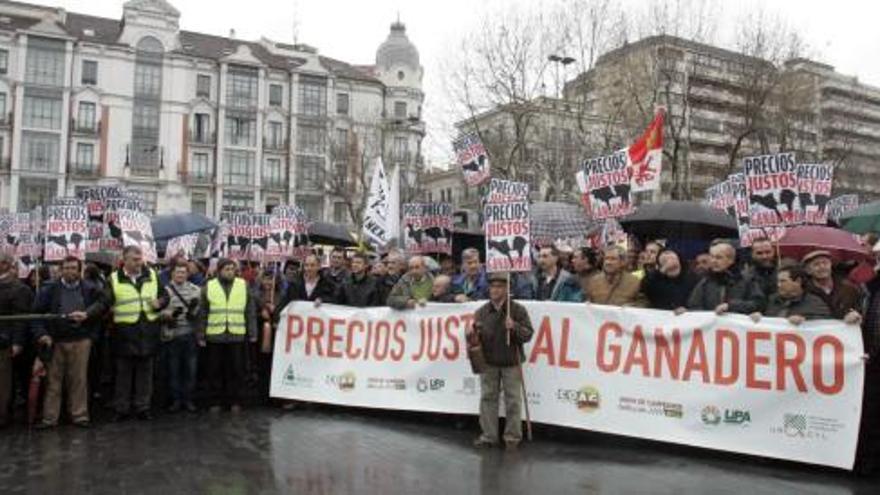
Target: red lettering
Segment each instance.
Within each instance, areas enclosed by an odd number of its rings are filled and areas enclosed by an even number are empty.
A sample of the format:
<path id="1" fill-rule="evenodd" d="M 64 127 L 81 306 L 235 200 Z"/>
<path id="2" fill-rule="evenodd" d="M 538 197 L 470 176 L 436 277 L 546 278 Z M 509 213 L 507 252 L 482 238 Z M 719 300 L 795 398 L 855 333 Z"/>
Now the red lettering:
<path id="1" fill-rule="evenodd" d="M 607 349 L 611 356 L 611 362 L 605 361 L 606 341 L 609 333 L 613 333 L 615 337 L 619 338 L 622 333 L 622 328 L 615 322 L 605 322 L 600 326 L 598 334 L 597 367 L 602 371 L 608 373 L 616 371 L 620 364 L 621 348 L 619 344 L 608 344 Z"/>
<path id="2" fill-rule="evenodd" d="M 302 336 L 303 332 L 303 323 L 302 318 L 297 315 L 288 314 L 287 321 L 287 327 L 285 349 L 285 353 L 289 354 L 290 352 L 293 341 Z"/>
<path id="3" fill-rule="evenodd" d="M 364 328 L 363 322 L 359 320 L 349 322 L 346 340 L 346 357 L 351 360 L 358 359 L 360 356 L 362 351 L 353 345 L 353 338 L 355 331 L 363 332 Z"/>
<path id="4" fill-rule="evenodd" d="M 305 352 L 306 355 L 312 355 L 312 344 L 314 343 L 316 349 L 316 353 L 319 357 L 324 355 L 321 340 L 324 330 L 324 322 L 322 319 L 315 317 L 308 317 L 306 327 L 307 325 L 307 332 Z"/>
<path id="5" fill-rule="evenodd" d="M 756 345 L 758 341 L 769 341 L 771 337 L 770 332 L 748 332 L 746 335 L 746 387 L 757 389 L 770 390 L 772 386 L 770 380 L 758 380 L 756 371 L 758 365 L 769 365 L 770 361 L 769 356 L 757 354 Z"/>
<path id="6" fill-rule="evenodd" d="M 683 378 L 686 381 L 690 381 L 692 373 L 697 370 L 702 376 L 703 383 L 711 383 L 707 360 L 706 350 L 702 330 L 696 328 L 693 333 L 692 340 L 687 362 L 685 368 Z"/>
<path id="7" fill-rule="evenodd" d="M 623 373 L 630 374 L 633 366 L 637 365 L 641 367 L 643 376 L 650 376 L 647 347 L 646 341 L 641 327 L 637 325 L 634 330 L 630 347 L 623 369 Z"/>
<path id="8" fill-rule="evenodd" d="M 665 360 L 671 378 L 678 380 L 679 378 L 681 350 L 681 337 L 680 332 L 677 328 L 672 331 L 672 345 L 671 349 L 668 341 L 665 336 L 662 328 L 657 328 L 654 333 L 655 347 L 655 356 L 654 377 L 660 377 L 663 375 L 662 368 Z"/>
<path id="9" fill-rule="evenodd" d="M 718 329 L 716 333 L 715 360 L 715 372 L 714 383 L 721 385 L 733 385 L 739 380 L 739 340 L 738 336 L 735 332 L 724 329 Z M 725 356 L 724 351 L 725 347 L 724 342 L 730 343 L 730 354 L 729 359 L 725 360 Z M 729 376 L 724 374 L 724 367 L 725 361 L 730 362 L 731 368 Z"/>
<path id="10" fill-rule="evenodd" d="M 391 337 L 391 327 L 388 321 L 383 321 L 376 322 L 373 357 L 378 361 L 382 361 L 386 359 L 388 355 Z M 383 343 L 383 334 L 384 336 L 384 346 Z"/>
<path id="11" fill-rule="evenodd" d="M 406 332 L 406 325 L 402 320 L 398 320 L 395 324 L 394 329 L 395 350 L 391 350 L 390 356 L 393 361 L 397 362 L 401 360 L 405 352 L 405 340 L 404 336 Z"/>
<path id="12" fill-rule="evenodd" d="M 446 321 L 444 330 L 448 341 L 451 343 L 452 349 L 444 349 L 443 354 L 446 359 L 450 361 L 454 361 L 458 359 L 460 350 L 458 337 L 460 326 L 460 321 L 458 317 L 454 316 L 450 316 Z"/>
<path id="13" fill-rule="evenodd" d="M 331 318 L 329 322 L 329 327 L 327 353 L 327 357 L 334 358 L 343 358 L 343 352 L 335 349 L 335 344 L 339 343 L 343 340 L 343 336 L 336 333 L 336 326 L 345 326 L 345 319 Z"/>
<path id="14" fill-rule="evenodd" d="M 568 359 L 569 336 L 570 332 L 570 320 L 567 318 L 563 318 L 562 323 L 562 332 L 560 348 L 559 366 L 563 368 L 572 369 L 578 369 L 580 365 L 579 361 Z"/>
<path id="15" fill-rule="evenodd" d="M 776 381 L 776 386 L 777 390 L 786 390 L 786 368 L 790 369 L 795 385 L 800 392 L 807 392 L 807 388 L 800 369 L 806 355 L 805 343 L 799 335 L 792 333 L 778 333 L 776 336 L 776 358 L 777 362 L 776 367 L 777 374 Z M 795 355 L 789 359 L 786 352 L 786 344 L 794 344 L 795 348 Z"/>
<path id="16" fill-rule="evenodd" d="M 836 337 L 829 335 L 824 335 L 819 337 L 814 341 L 813 348 L 813 380 L 815 388 L 820 392 L 827 395 L 835 395 L 841 392 L 843 388 L 845 380 L 845 376 L 843 364 L 844 349 L 842 344 Z M 827 345 L 830 345 L 833 351 L 833 367 L 834 381 L 829 385 L 824 382 L 823 371 L 824 368 L 823 363 L 822 348 Z"/>
<path id="17" fill-rule="evenodd" d="M 552 331 L 549 317 L 545 317 L 542 321 L 529 359 L 529 363 L 535 363 L 539 355 L 546 355 L 547 359 L 547 364 L 551 366 L 555 366 L 555 359 L 553 342 L 552 337 Z"/>

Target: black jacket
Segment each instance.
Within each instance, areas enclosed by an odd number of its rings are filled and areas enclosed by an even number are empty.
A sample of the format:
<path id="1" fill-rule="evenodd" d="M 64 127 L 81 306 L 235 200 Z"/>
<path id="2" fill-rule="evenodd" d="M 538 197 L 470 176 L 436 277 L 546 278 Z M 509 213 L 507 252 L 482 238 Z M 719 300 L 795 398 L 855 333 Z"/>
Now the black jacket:
<path id="1" fill-rule="evenodd" d="M 723 303 L 728 303 L 730 313 L 749 314 L 762 311 L 765 305 L 765 299 L 761 288 L 753 278 L 742 275 L 734 270 L 721 273 L 715 273 L 711 272 L 702 278 L 694 288 L 688 300 L 687 309 L 698 310 L 714 311 L 717 306 Z"/>
<path id="2" fill-rule="evenodd" d="M 341 284 L 337 286 L 334 301 L 336 304 L 345 305 L 356 307 L 375 307 L 384 305 L 384 301 L 380 298 L 381 292 L 376 279 L 369 275 L 365 275 L 358 279 L 354 274 L 348 274 Z"/>
<path id="3" fill-rule="evenodd" d="M 97 339 L 103 313 L 102 296 L 100 288 L 82 279 L 79 283 L 79 290 L 83 298 L 84 304 L 82 310 L 88 314 L 88 319 L 80 324 L 65 320 L 40 320 L 33 322 L 31 329 L 34 340 L 48 334 L 55 341 L 60 342 L 80 340 L 86 338 Z M 61 315 L 61 297 L 63 285 L 61 281 L 54 281 L 43 286 L 40 290 L 34 303 L 34 313 L 45 314 Z"/>
<path id="4" fill-rule="evenodd" d="M 115 331 L 111 332 L 111 346 L 114 355 L 124 357 L 146 357 L 155 355 L 158 351 L 160 340 L 160 323 L 158 319 L 151 322 L 146 319 L 145 315 L 142 311 L 138 320 L 135 324 L 114 324 Z M 115 299 L 112 282 L 107 285 L 102 298 L 101 312 L 112 310 L 115 303 Z M 169 303 L 166 291 L 157 276 L 158 289 L 157 294 L 161 306 L 155 311 L 160 312 Z M 143 284 L 149 280 L 150 270 L 145 267 L 135 281 L 135 287 L 139 292 Z M 122 269 L 117 269 L 121 284 L 132 284 Z"/>
<path id="5" fill-rule="evenodd" d="M 510 315 L 514 322 L 514 326 L 508 343 L 507 331 L 505 324 L 507 313 L 506 304 L 502 304 L 497 310 L 491 301 L 485 304 L 476 311 L 474 317 L 475 328 L 478 334 L 486 362 L 492 366 L 505 367 L 516 366 L 525 360 L 523 345 L 531 340 L 534 332 L 530 318 L 526 309 L 516 302 L 510 301 Z"/>
<path id="6" fill-rule="evenodd" d="M 8 277 L 0 281 L 0 315 L 4 316 L 30 313 L 33 296 L 29 288 L 14 277 Z M 22 345 L 26 342 L 28 326 L 25 322 L 0 322 L 0 349 L 6 350 L 13 345 Z"/>
<path id="7" fill-rule="evenodd" d="M 785 318 L 796 315 L 801 316 L 807 320 L 824 319 L 834 319 L 830 308 L 824 300 L 812 293 L 805 292 L 802 296 L 796 299 L 782 299 L 779 294 L 775 294 L 769 298 L 765 315 L 771 317 L 781 317 Z"/>
<path id="8" fill-rule="evenodd" d="M 657 271 L 653 270 L 646 273 L 640 289 L 649 301 L 649 307 L 653 309 L 672 310 L 682 307 L 687 307 L 688 299 L 693 289 L 699 280 L 696 276 L 683 270 L 677 277 L 672 278 Z"/>
<path id="9" fill-rule="evenodd" d="M 304 278 L 300 274 L 289 285 L 276 310 L 276 318 L 290 302 L 297 301 L 314 301 L 319 299 L 324 303 L 335 303 L 335 286 L 331 280 L 323 276 L 319 276 L 317 284 L 311 295 L 307 295 Z"/>

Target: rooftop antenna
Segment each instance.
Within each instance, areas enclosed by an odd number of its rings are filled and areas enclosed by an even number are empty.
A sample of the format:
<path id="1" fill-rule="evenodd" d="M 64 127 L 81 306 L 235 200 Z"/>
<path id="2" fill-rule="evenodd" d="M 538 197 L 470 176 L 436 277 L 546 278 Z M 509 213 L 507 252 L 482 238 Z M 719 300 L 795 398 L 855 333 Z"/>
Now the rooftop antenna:
<path id="1" fill-rule="evenodd" d="M 293 3 L 293 10 L 292 29 L 293 41 L 294 45 L 298 44 L 299 40 L 300 21 L 299 10 L 299 2 L 296 0 Z"/>

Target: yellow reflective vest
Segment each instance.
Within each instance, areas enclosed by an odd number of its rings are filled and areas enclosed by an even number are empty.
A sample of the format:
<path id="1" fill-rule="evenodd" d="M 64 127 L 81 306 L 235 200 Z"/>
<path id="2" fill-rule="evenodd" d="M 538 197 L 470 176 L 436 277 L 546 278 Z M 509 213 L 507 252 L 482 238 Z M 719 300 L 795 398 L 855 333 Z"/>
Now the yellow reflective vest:
<path id="1" fill-rule="evenodd" d="M 205 333 L 209 336 L 222 334 L 226 332 L 235 335 L 244 335 L 246 331 L 246 315 L 247 295 L 246 284 L 244 280 L 236 277 L 228 296 L 217 278 L 210 280 L 207 285 L 207 298 L 209 309 Z"/>
<path id="2" fill-rule="evenodd" d="M 120 281 L 119 271 L 113 271 L 111 278 L 111 285 L 115 300 L 113 308 L 113 314 L 114 322 L 118 324 L 136 324 L 143 312 L 147 321 L 153 322 L 157 320 L 159 316 L 152 306 L 152 301 L 158 298 L 159 283 L 155 271 L 149 269 L 149 279 L 142 284 L 140 291 L 131 283 L 124 283 Z"/>

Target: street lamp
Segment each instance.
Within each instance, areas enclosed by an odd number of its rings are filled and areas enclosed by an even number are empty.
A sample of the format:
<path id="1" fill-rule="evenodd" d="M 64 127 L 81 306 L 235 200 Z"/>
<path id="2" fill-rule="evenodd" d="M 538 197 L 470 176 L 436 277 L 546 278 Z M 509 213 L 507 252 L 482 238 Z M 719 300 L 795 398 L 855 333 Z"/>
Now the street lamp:
<path id="1" fill-rule="evenodd" d="M 549 61 L 555 64 L 556 80 L 556 95 L 559 99 L 561 90 L 560 89 L 559 67 L 561 64 L 564 68 L 576 61 L 576 59 L 572 57 L 552 54 L 547 57 Z"/>

